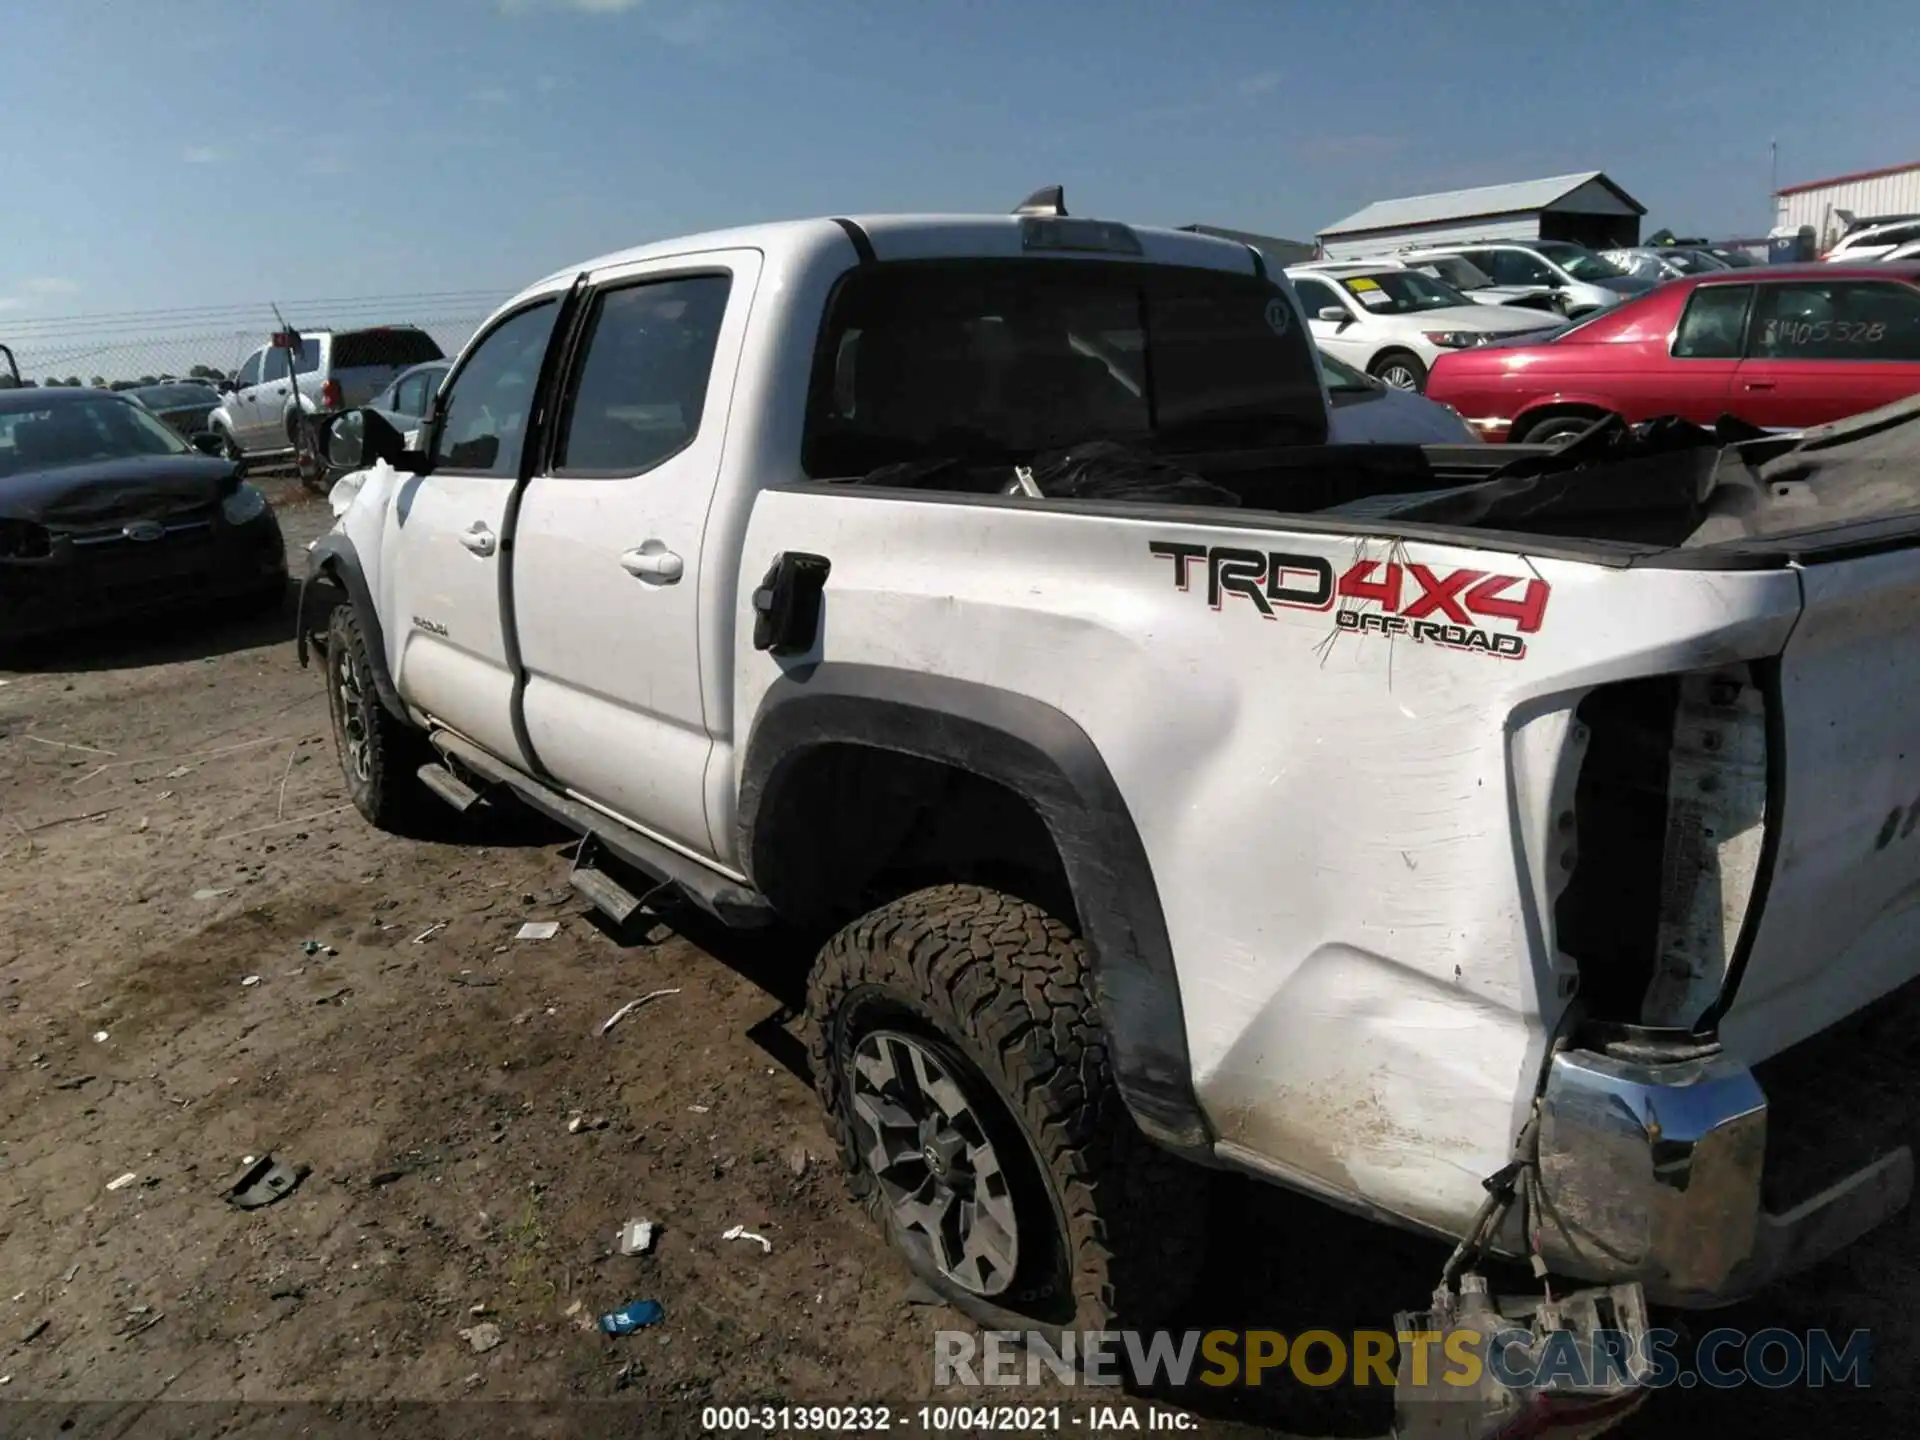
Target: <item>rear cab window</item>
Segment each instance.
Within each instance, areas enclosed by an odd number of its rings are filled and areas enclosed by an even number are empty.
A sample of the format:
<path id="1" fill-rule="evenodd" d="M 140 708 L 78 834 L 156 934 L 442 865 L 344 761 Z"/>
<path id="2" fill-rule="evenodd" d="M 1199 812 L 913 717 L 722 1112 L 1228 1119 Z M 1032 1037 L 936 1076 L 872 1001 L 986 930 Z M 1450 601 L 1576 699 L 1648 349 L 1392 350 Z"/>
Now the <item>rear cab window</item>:
<path id="1" fill-rule="evenodd" d="M 1169 265 L 1026 259 L 894 262 L 857 268 L 843 277 L 828 304 L 809 394 L 802 457 L 805 473 L 816 479 L 853 477 L 893 464 L 953 460 L 981 464 L 1022 463 L 1040 452 L 1100 438 L 1176 453 L 1326 443 L 1326 405 L 1311 340 L 1286 292 L 1256 276 Z"/>

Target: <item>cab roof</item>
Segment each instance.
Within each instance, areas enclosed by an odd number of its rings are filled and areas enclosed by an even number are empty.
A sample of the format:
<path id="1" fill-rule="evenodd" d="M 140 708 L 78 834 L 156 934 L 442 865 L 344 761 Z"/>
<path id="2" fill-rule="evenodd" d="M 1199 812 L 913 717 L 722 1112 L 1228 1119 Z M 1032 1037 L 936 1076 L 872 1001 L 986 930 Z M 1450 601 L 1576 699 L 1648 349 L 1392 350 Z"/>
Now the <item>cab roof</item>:
<path id="1" fill-rule="evenodd" d="M 842 248 L 849 262 L 859 258 L 856 236 L 864 237 L 878 260 L 1021 258 L 1033 254 L 1022 245 L 1022 223 L 1032 216 L 1017 214 L 914 214 L 831 217 L 767 223 L 677 237 L 608 253 L 558 271 L 521 290 L 512 303 L 567 286 L 581 273 L 679 255 L 746 248 L 762 252 L 770 262 L 799 258 L 830 246 Z M 1176 264 L 1250 274 L 1267 267 L 1252 248 L 1239 242 L 1177 229 L 1127 225 L 1126 229 L 1142 244 L 1140 256 L 1120 256 L 1079 251 L 1055 252 L 1077 258 L 1136 259 L 1151 263 Z"/>

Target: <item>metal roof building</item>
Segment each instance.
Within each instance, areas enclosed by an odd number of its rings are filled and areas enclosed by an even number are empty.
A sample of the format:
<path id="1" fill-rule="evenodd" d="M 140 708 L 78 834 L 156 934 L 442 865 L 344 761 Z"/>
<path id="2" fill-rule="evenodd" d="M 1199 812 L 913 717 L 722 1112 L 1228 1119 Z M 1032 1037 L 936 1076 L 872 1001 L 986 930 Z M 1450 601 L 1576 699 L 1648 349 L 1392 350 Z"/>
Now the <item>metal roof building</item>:
<path id="1" fill-rule="evenodd" d="M 1840 212 L 1845 211 L 1860 219 L 1878 216 L 1920 215 L 1920 162 L 1787 186 L 1776 192 L 1776 228 L 1813 227 L 1818 249 L 1830 248 L 1845 228 Z"/>
<path id="2" fill-rule="evenodd" d="M 1270 267 L 1277 269 L 1313 258 L 1316 248 L 1312 243 L 1264 235 L 1256 233 L 1196 223 L 1178 227 L 1190 232 L 1236 241 L 1260 250 Z"/>
<path id="3" fill-rule="evenodd" d="M 1374 202 L 1318 234 L 1327 259 L 1367 257 L 1418 243 L 1454 243 L 1466 241 L 1556 239 L 1602 248 L 1637 245 L 1644 207 L 1599 170 L 1505 184 Z"/>

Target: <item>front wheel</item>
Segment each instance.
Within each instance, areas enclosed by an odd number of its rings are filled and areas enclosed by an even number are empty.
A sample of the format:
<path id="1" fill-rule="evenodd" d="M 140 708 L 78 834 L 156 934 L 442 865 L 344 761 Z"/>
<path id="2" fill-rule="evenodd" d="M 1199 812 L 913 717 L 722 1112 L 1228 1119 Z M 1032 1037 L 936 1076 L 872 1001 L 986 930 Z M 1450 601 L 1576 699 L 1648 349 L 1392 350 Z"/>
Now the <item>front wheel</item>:
<path id="1" fill-rule="evenodd" d="M 917 891 L 852 923 L 824 947 L 810 980 L 808 1008 L 816 1083 L 856 1196 L 881 1223 L 914 1272 L 953 1306 L 984 1326 L 1054 1332 L 1145 1324 L 1178 1302 L 1194 1278 L 1204 1245 L 1205 1185 L 1202 1173 L 1153 1145 L 1138 1131 L 1116 1087 L 1081 940 L 1039 907 L 982 887 L 955 885 Z"/>
<path id="2" fill-rule="evenodd" d="M 1369 372 L 1392 389 L 1419 392 L 1424 390 L 1428 373 L 1426 365 L 1416 355 L 1406 351 L 1389 351 L 1375 358 Z"/>
<path id="3" fill-rule="evenodd" d="M 383 831 L 403 831 L 420 810 L 423 794 L 416 771 L 432 754 L 421 733 L 389 713 L 378 697 L 366 636 L 351 605 L 339 605 L 329 619 L 325 657 L 331 729 L 350 800 L 365 819 Z"/>

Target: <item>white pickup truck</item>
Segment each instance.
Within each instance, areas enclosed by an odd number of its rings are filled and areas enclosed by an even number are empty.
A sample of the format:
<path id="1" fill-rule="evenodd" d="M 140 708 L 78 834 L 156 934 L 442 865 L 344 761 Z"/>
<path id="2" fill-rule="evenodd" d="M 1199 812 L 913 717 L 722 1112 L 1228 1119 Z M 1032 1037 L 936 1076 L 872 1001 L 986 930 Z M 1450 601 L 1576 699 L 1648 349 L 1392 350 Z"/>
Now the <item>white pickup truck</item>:
<path id="1" fill-rule="evenodd" d="M 1873 1108 L 1875 1023 L 1920 968 L 1920 642 L 1920 419 L 1885 414 L 1798 441 L 1602 426 L 1566 448 L 1334 446 L 1309 338 L 1287 284 L 1234 242 L 1075 217 L 1045 202 L 1008 216 L 833 218 L 695 236 L 594 259 L 531 285 L 484 325 L 461 353 L 413 449 L 366 411 L 328 421 L 323 443 L 349 477 L 339 526 L 314 546 L 300 637 L 322 651 L 336 739 L 354 804 L 383 827 L 430 791 L 459 808 L 511 793 L 582 835 L 575 885 L 617 920 L 669 891 L 735 926 L 777 922 L 825 936 L 809 981 L 812 1064 L 852 1180 L 922 1277 L 984 1324 L 1095 1329 L 1177 1299 L 1202 1243 L 1204 1168 L 1245 1170 L 1360 1212 L 1683 1305 L 1738 1297 L 1851 1241 L 1908 1201 L 1913 1160 Z"/>

